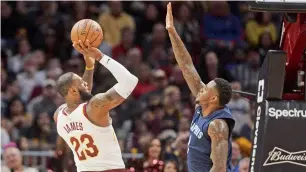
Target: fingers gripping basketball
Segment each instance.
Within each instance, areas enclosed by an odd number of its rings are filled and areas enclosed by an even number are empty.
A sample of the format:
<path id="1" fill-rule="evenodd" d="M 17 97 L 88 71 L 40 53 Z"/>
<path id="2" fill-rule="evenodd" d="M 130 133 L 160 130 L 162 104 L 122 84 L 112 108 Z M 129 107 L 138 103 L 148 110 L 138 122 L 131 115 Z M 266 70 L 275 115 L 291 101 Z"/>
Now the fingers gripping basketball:
<path id="1" fill-rule="evenodd" d="M 89 42 L 93 47 L 97 47 L 102 43 L 103 37 L 103 33 L 102 29 L 98 23 L 90 19 L 85 19 L 78 21 L 73 27 L 71 31 L 71 38 L 72 42 L 78 42 L 78 40 L 81 40 L 84 44 L 86 40 L 89 40 Z"/>

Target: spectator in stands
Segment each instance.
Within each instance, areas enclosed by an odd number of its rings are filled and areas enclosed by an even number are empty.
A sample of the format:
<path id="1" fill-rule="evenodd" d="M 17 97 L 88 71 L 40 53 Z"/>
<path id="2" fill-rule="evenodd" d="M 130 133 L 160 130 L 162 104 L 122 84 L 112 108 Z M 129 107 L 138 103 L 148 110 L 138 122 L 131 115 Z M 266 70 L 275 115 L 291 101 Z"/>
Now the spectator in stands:
<path id="1" fill-rule="evenodd" d="M 142 43 L 144 58 L 146 61 L 150 56 L 153 51 L 157 49 L 154 48 L 159 48 L 164 50 L 165 51 L 167 50 L 168 46 L 167 37 L 165 28 L 164 24 L 160 23 L 158 23 L 153 26 L 153 30 L 151 36 L 144 40 L 143 45 Z"/>
<path id="2" fill-rule="evenodd" d="M 145 145 L 153 138 L 152 134 L 148 129 L 147 125 L 143 121 L 139 119 L 136 119 L 132 122 L 134 123 L 132 131 L 129 135 L 126 142 L 127 146 L 126 146 L 128 151 L 130 151 L 135 148 L 139 152 L 143 151 L 145 149 Z"/>
<path id="3" fill-rule="evenodd" d="M 77 1 L 73 2 L 73 13 L 72 17 L 73 17 L 75 22 L 76 22 L 83 19 L 89 18 L 91 17 L 89 13 L 88 4 L 88 2 L 84 1 Z"/>
<path id="4" fill-rule="evenodd" d="M 179 88 L 175 86 L 169 86 L 164 90 L 163 97 L 163 106 L 165 110 L 165 115 L 163 118 L 162 123 L 162 127 L 164 130 L 167 129 L 171 129 L 175 131 L 178 131 L 178 126 L 181 114 L 182 108 L 181 98 L 181 94 Z"/>
<path id="5" fill-rule="evenodd" d="M 16 19 L 13 14 L 13 10 L 9 2 L 4 1 L 2 2 L 1 3 L 1 26 L 2 24 L 1 33 L 1 41 L 2 43 L 2 39 L 8 42 L 6 44 L 14 45 L 13 40 L 15 37 L 16 32 L 17 30 L 18 24 L 16 21 Z"/>
<path id="6" fill-rule="evenodd" d="M 147 144 L 144 155 L 143 171 L 145 172 L 158 171 L 162 171 L 162 170 L 164 166 L 164 162 L 162 160 L 161 162 L 162 149 L 160 140 L 156 138 L 154 138 Z"/>
<path id="7" fill-rule="evenodd" d="M 209 11 L 208 13 L 204 15 L 203 19 L 201 21 L 202 26 L 201 27 L 201 33 L 202 39 L 207 40 L 210 45 L 215 45 L 219 47 L 225 47 L 232 48 L 234 44 L 234 43 L 238 42 L 239 43 L 241 41 L 242 37 L 242 28 L 239 21 L 237 17 L 231 14 L 229 7 L 227 2 L 223 1 L 214 1 L 216 2 L 211 1 L 210 3 L 209 1 Z"/>
<path id="8" fill-rule="evenodd" d="M 2 127 L 2 124 L 1 127 L 1 145 L 5 145 L 9 143 L 10 141 L 10 137 L 6 129 Z"/>
<path id="9" fill-rule="evenodd" d="M 222 64 L 219 63 L 219 60 L 216 53 L 214 51 L 210 51 L 210 50 L 208 51 L 200 57 L 200 62 L 197 68 L 197 72 L 198 71 L 202 81 L 205 83 L 207 83 L 215 78 L 220 77 L 225 79 L 230 82 L 234 80 L 234 79 L 230 73 L 223 68 Z"/>
<path id="10" fill-rule="evenodd" d="M 47 150 L 45 151 L 51 150 L 55 148 L 55 143 L 57 135 L 55 126 L 54 125 L 51 121 L 52 117 L 46 112 L 40 112 L 40 113 L 36 115 L 34 120 L 33 127 L 27 131 L 29 132 L 25 134 L 26 138 L 29 138 L 29 149 L 32 150 Z"/>
<path id="11" fill-rule="evenodd" d="M 247 157 L 243 158 L 243 159 L 239 161 L 239 167 L 237 168 L 239 168 L 238 172 L 249 172 L 249 170 L 250 158 L 248 157 Z"/>
<path id="12" fill-rule="evenodd" d="M 147 39 L 150 34 L 152 33 L 152 29 L 155 24 L 158 23 L 159 11 L 158 13 L 157 8 L 155 4 L 153 3 L 149 3 L 146 8 L 144 13 L 145 13 L 143 17 L 142 18 L 138 20 L 137 25 L 137 33 L 136 38 L 137 36 L 137 42 L 141 43 L 143 41 L 141 40 Z"/>
<path id="13" fill-rule="evenodd" d="M 237 167 L 239 162 L 241 158 L 241 154 L 239 145 L 234 141 L 232 141 L 232 164 L 236 167 Z"/>
<path id="14" fill-rule="evenodd" d="M 257 90 L 256 91 L 257 85 L 257 80 L 260 67 L 260 56 L 256 49 L 250 49 L 248 52 L 247 59 L 248 60 L 244 63 L 237 66 L 230 71 L 233 77 L 234 76 L 241 84 L 243 92 L 244 91 L 253 92 L 254 94 Z"/>
<path id="15" fill-rule="evenodd" d="M 139 81 L 137 85 L 132 94 L 137 100 L 141 95 L 142 95 L 152 91 L 156 89 L 152 82 L 151 77 L 151 69 L 147 64 L 143 63 L 139 66 L 139 68 L 136 73 L 139 79 Z"/>
<path id="16" fill-rule="evenodd" d="M 123 58 L 123 64 L 125 64 L 128 69 L 133 73 L 135 73 L 141 64 L 142 62 L 142 52 L 137 48 L 131 48 L 127 53 L 126 57 L 125 58 L 124 60 Z"/>
<path id="17" fill-rule="evenodd" d="M 19 138 L 20 137 L 20 133 L 19 129 L 14 126 L 11 120 L 6 117 L 3 117 L 2 115 L 1 120 L 1 127 L 6 130 L 9 136 L 10 140 L 15 141 L 17 141 Z"/>
<path id="18" fill-rule="evenodd" d="M 168 87 L 168 79 L 165 72 L 163 70 L 159 69 L 155 70 L 153 72 L 154 81 L 153 81 L 157 90 L 156 91 L 155 93 L 157 94 L 161 94 L 166 87 L 167 85 Z"/>
<path id="19" fill-rule="evenodd" d="M 176 162 L 174 161 L 167 161 L 165 164 L 163 171 L 164 172 L 178 172 L 178 166 Z"/>
<path id="20" fill-rule="evenodd" d="M 19 172 L 37 172 L 39 171 L 35 168 L 32 168 L 24 166 L 23 167 L 22 160 L 22 156 L 20 151 L 17 147 L 15 143 L 11 143 L 7 145 L 4 148 L 3 156 L 5 165 L 1 166 L 1 171 L 4 172 L 12 172 L 10 171 Z"/>
<path id="21" fill-rule="evenodd" d="M 110 11 L 108 12 L 103 13 L 99 16 L 98 23 L 100 24 L 103 29 L 104 33 L 104 39 L 113 47 L 117 45 L 121 42 L 122 39 L 121 34 L 121 30 L 126 27 L 130 28 L 134 30 L 135 28 L 135 23 L 133 18 L 128 14 L 123 11 L 122 7 L 122 3 L 119 1 L 110 1 L 108 3 Z"/>
<path id="22" fill-rule="evenodd" d="M 259 47 L 258 51 L 260 55 L 261 62 L 262 64 L 266 55 L 269 50 L 273 50 L 275 48 L 273 42 L 272 37 L 270 32 L 265 32 L 261 34 L 259 38 Z"/>
<path id="23" fill-rule="evenodd" d="M 46 74 L 46 76 L 48 79 L 55 80 L 60 76 L 63 72 L 60 61 L 56 58 L 51 58 L 53 59 L 49 59 L 48 62 L 47 67 L 44 71 Z"/>
<path id="24" fill-rule="evenodd" d="M 175 18 L 174 23 L 176 29 L 181 38 L 185 44 L 188 50 L 191 50 L 194 41 L 199 41 L 199 24 L 191 14 L 191 7 L 186 3 L 181 3 L 178 12 L 178 16 Z"/>
<path id="25" fill-rule="evenodd" d="M 245 138 L 249 140 L 250 142 L 251 140 L 252 131 L 254 123 L 252 119 L 251 115 L 248 115 L 248 119 L 247 123 L 242 126 L 240 132 L 240 136 Z M 251 114 L 251 111 L 248 113 Z"/>
<path id="26" fill-rule="evenodd" d="M 32 53 L 25 61 L 24 68 L 24 72 L 20 73 L 17 75 L 17 79 L 21 89 L 21 95 L 20 95 L 23 101 L 27 102 L 31 99 L 33 90 L 37 85 L 41 85 L 45 78 L 45 74 L 43 73 L 38 72 L 38 67 L 36 62 L 35 61 L 35 57 Z"/>
<path id="27" fill-rule="evenodd" d="M 257 13 L 255 20 L 251 20 L 247 22 L 246 27 L 246 36 L 248 41 L 252 46 L 256 46 L 259 44 L 260 40 L 260 36 L 265 32 L 267 32 L 271 34 L 272 39 L 273 43 L 275 43 L 277 38 L 277 33 L 275 24 L 272 23 L 271 18 L 271 13 L 267 12 L 262 12 L 264 13 Z"/>
<path id="28" fill-rule="evenodd" d="M 1 83 L 2 87 L 3 85 L 7 85 L 6 86 L 3 91 L 3 93 L 1 89 L 1 109 L 3 113 L 4 111 L 3 115 L 6 111 L 7 105 L 10 100 L 14 97 L 19 96 L 21 91 L 20 87 L 17 81 L 18 80 L 11 79 L 13 78 L 8 78 L 7 84 L 3 83 Z M 3 72 L 2 75 L 4 74 Z"/>
<path id="29" fill-rule="evenodd" d="M 189 130 L 184 132 L 180 131 L 177 136 L 175 140 L 171 145 L 171 150 L 173 155 L 174 154 L 175 155 L 178 161 L 180 171 L 187 171 L 187 164 L 185 163 L 187 159 L 187 146 L 190 134 Z"/>
<path id="30" fill-rule="evenodd" d="M 7 81 L 8 75 L 6 69 L 3 67 L 1 67 L 1 92 L 5 91 L 7 85 Z M 2 61 L 1 63 L 3 63 Z"/>
<path id="31" fill-rule="evenodd" d="M 149 96 L 147 104 L 147 112 L 146 110 L 143 114 L 143 121 L 146 122 L 146 125 L 150 131 L 151 131 L 154 136 L 158 136 L 163 130 L 162 125 L 163 119 L 165 115 L 165 111 L 162 104 L 161 99 L 161 97 L 157 95 L 153 95 Z"/>
<path id="32" fill-rule="evenodd" d="M 17 50 L 17 54 L 15 56 L 8 58 L 8 70 L 11 72 L 17 73 L 24 69 L 23 68 L 24 61 L 29 54 L 31 50 L 31 47 L 27 39 L 25 38 L 22 39 L 18 41 Z"/>
<path id="33" fill-rule="evenodd" d="M 234 48 L 232 52 L 233 56 L 230 60 L 225 66 L 225 68 L 229 71 L 231 70 L 240 64 L 244 63 L 246 59 L 246 53 L 245 49 L 240 47 L 235 47 L 237 48 Z"/>
<path id="34" fill-rule="evenodd" d="M 31 116 L 27 113 L 25 105 L 23 101 L 18 97 L 13 97 L 8 104 L 7 109 L 7 118 L 11 120 L 12 120 L 13 124 L 16 128 L 21 129 L 28 127 L 31 125 Z"/>
<path id="35" fill-rule="evenodd" d="M 126 27 L 121 30 L 121 38 L 122 38 L 121 42 L 112 49 L 112 58 L 117 59 L 125 58 L 129 49 L 131 49 L 134 45 L 134 30 L 131 28 Z"/>
<path id="36" fill-rule="evenodd" d="M 47 30 L 45 30 L 43 34 L 44 36 L 44 51 L 46 55 L 47 59 L 49 59 L 55 57 L 61 57 L 60 54 L 60 50 L 62 50 L 58 47 L 60 47 L 60 43 L 58 39 L 57 38 L 57 34 L 55 29 L 51 28 L 47 28 Z"/>
<path id="37" fill-rule="evenodd" d="M 32 53 L 32 57 L 30 58 L 34 59 L 35 65 L 36 65 L 38 70 L 40 71 L 37 72 L 41 72 L 40 70 L 41 70 L 45 67 L 46 63 L 46 57 L 44 51 L 40 50 L 36 50 Z"/>
<path id="38" fill-rule="evenodd" d="M 152 75 L 153 77 L 152 82 L 154 85 L 154 86 L 156 89 L 146 94 L 141 96 L 140 99 L 142 101 L 146 103 L 147 103 L 149 99 L 153 96 L 162 95 L 164 91 L 164 90 L 168 85 L 168 79 L 164 71 L 160 69 L 157 69 L 152 71 Z"/>
<path id="39" fill-rule="evenodd" d="M 172 69 L 171 75 L 170 78 L 170 84 L 179 87 L 182 94 L 183 99 L 184 98 L 188 98 L 190 94 L 190 92 L 187 84 L 184 78 L 181 70 L 178 65 L 175 65 Z"/>
<path id="40" fill-rule="evenodd" d="M 227 105 L 231 110 L 233 116 L 235 120 L 235 126 L 233 130 L 233 132 L 239 135 L 240 135 L 241 130 L 242 126 L 248 123 L 249 121 L 249 117 L 248 115 L 250 111 L 250 106 L 249 101 L 245 98 L 240 96 L 240 94 L 234 93 L 232 94 L 232 98 L 230 101 Z M 238 82 L 232 82 L 231 85 L 233 90 L 236 90 L 241 91 L 241 84 Z"/>
<path id="41" fill-rule="evenodd" d="M 251 141 L 246 139 L 247 138 L 242 137 L 238 137 L 240 138 L 235 139 L 235 142 L 239 145 L 240 149 L 240 150 L 242 157 L 247 157 L 251 156 L 252 149 L 252 145 Z"/>
<path id="42" fill-rule="evenodd" d="M 49 79 L 44 81 L 42 95 L 39 96 L 30 101 L 27 107 L 29 113 L 34 117 L 38 115 L 39 113 L 46 112 L 48 113 L 50 117 L 53 117 L 53 115 L 57 107 L 55 103 L 55 98 L 57 93 L 55 87 L 56 84 L 54 80 Z"/>
<path id="43" fill-rule="evenodd" d="M 156 69 L 161 69 L 165 71 L 169 71 L 171 66 L 170 67 L 171 62 L 168 58 L 165 48 L 161 46 L 155 46 L 157 47 L 152 47 L 151 51 L 147 59 L 152 67 Z"/>

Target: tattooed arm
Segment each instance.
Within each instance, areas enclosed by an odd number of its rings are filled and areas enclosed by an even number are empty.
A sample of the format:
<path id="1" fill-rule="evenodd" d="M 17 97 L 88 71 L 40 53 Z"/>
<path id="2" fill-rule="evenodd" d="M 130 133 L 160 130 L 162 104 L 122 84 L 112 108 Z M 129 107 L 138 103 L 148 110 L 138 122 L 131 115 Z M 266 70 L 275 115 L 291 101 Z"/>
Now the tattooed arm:
<path id="1" fill-rule="evenodd" d="M 169 35 L 173 49 L 174 54 L 177 62 L 190 89 L 194 96 L 196 96 L 200 90 L 204 85 L 202 81 L 193 64 L 192 59 L 185 46 L 175 29 L 173 22 L 171 3 L 169 3 L 167 7 L 166 25 L 166 29 L 168 30 Z"/>
<path id="2" fill-rule="evenodd" d="M 129 72 L 126 68 L 116 61 L 112 59 L 106 55 L 102 55 L 101 57 L 97 59 L 99 62 L 111 72 L 118 82 L 117 84 L 116 84 L 110 89 L 105 93 L 101 93 L 96 95 L 90 100 L 89 104 L 90 104 L 89 108 L 90 112 L 99 116 L 103 115 L 108 114 L 108 111 L 122 103 L 125 99 L 129 96 L 136 86 L 138 82 L 138 78 Z"/>
<path id="3" fill-rule="evenodd" d="M 229 129 L 227 124 L 224 120 L 218 119 L 216 119 L 209 124 L 208 133 L 211 139 L 211 153 L 210 158 L 211 158 L 213 162 L 213 166 L 210 172 L 226 172 L 227 168 L 228 147 L 228 145 Z"/>

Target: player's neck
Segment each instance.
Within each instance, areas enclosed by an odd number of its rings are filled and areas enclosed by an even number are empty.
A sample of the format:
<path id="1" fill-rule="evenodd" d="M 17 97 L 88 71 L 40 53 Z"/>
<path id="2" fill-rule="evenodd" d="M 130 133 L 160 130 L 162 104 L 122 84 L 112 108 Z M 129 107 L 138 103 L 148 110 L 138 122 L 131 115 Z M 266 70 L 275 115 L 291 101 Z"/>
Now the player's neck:
<path id="1" fill-rule="evenodd" d="M 224 107 L 216 106 L 208 106 L 204 108 L 202 108 L 202 114 L 204 117 L 208 116 L 212 113 L 218 110 L 223 108 Z"/>
<path id="2" fill-rule="evenodd" d="M 67 109 L 68 113 L 74 111 L 80 104 L 81 103 L 71 102 L 66 102 L 67 106 Z"/>

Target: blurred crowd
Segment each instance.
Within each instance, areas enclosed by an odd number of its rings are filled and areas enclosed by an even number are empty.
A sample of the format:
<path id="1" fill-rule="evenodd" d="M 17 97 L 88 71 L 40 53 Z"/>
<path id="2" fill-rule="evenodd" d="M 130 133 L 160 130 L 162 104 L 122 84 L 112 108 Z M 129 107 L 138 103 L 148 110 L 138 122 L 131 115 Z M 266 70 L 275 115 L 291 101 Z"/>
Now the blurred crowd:
<path id="1" fill-rule="evenodd" d="M 180 70 L 176 63 L 169 39 L 165 27 L 166 2 L 123 2 L 117 1 L 107 2 L 37 1 L 27 2 L 23 1 L 13 2 L 1 1 L 1 146 L 4 150 L 3 157 L 6 164 L 9 168 L 22 168 L 22 160 L 19 150 L 56 150 L 55 158 L 48 161 L 48 168 L 58 171 L 65 169 L 73 171 L 74 166 L 70 151 L 57 135 L 53 115 L 58 106 L 63 104 L 63 100 L 55 90 L 55 80 L 62 74 L 69 71 L 82 75 L 85 69 L 83 57 L 74 50 L 70 38 L 70 32 L 73 24 L 82 19 L 87 18 L 96 20 L 104 30 L 104 41 L 99 47 L 102 52 L 120 62 L 139 78 L 139 83 L 130 97 L 121 105 L 110 112 L 121 148 L 123 153 L 144 153 L 144 159 L 126 159 L 126 165 L 134 171 L 157 172 L 165 172 L 186 171 L 186 156 L 190 123 L 194 109 L 194 97 L 192 97 Z M 279 14 L 249 12 L 246 2 L 188 2 L 172 2 L 176 29 L 184 42 L 204 83 L 220 76 L 232 83 L 233 89 L 256 93 L 258 71 L 267 51 L 274 48 L 278 41 L 281 19 Z M 254 104 L 251 99 L 234 93 L 232 99 L 228 105 L 231 109 L 236 122 L 233 135 L 233 153 L 232 161 L 240 172 L 248 171 L 249 159 L 251 148 Z M 93 94 L 103 92 L 112 87 L 116 81 L 108 70 L 97 64 L 95 69 Z M 15 161 L 13 158 L 21 158 Z M 12 146 L 3 147 L 8 144 Z"/>

